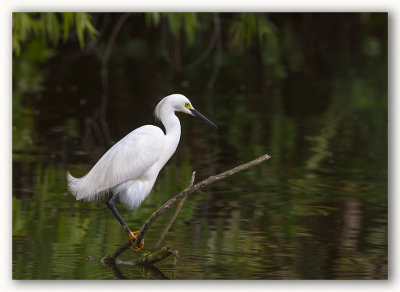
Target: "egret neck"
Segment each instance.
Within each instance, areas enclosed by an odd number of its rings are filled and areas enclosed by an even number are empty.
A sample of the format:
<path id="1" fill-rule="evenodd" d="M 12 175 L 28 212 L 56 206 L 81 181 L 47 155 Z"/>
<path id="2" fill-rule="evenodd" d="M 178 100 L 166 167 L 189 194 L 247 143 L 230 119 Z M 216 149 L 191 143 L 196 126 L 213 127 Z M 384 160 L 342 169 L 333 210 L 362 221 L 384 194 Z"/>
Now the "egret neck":
<path id="1" fill-rule="evenodd" d="M 179 119 L 175 114 L 175 110 L 171 106 L 165 105 L 160 109 L 159 118 L 164 126 L 166 132 L 165 137 L 166 135 L 165 148 L 163 154 L 160 160 L 161 167 L 165 165 L 165 164 L 171 157 L 176 150 L 180 140 L 181 132 L 181 125 Z"/>

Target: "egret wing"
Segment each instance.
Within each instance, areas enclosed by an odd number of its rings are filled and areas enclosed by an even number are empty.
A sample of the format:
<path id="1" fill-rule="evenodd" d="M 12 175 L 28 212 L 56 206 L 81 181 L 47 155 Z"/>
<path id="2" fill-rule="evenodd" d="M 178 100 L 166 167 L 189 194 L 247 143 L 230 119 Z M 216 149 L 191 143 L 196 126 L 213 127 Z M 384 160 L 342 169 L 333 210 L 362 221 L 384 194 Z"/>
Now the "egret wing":
<path id="1" fill-rule="evenodd" d="M 69 188 L 72 193 L 75 194 L 77 199 L 92 199 L 98 194 L 106 191 L 115 186 L 130 180 L 138 178 L 147 172 L 150 168 L 160 157 L 164 148 L 165 136 L 162 130 L 157 127 L 148 125 L 139 128 L 133 131 L 117 143 L 106 152 L 90 171 L 87 175 L 79 179 L 74 178 L 69 175 Z"/>

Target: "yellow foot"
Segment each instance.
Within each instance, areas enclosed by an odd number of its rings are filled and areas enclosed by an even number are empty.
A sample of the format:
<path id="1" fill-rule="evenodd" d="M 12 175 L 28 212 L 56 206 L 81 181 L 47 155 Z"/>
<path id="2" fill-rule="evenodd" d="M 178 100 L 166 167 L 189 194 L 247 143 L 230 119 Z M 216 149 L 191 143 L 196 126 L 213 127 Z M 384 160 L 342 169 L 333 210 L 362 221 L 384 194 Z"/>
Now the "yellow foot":
<path id="1" fill-rule="evenodd" d="M 136 252 L 143 248 L 144 244 L 144 240 L 143 238 L 141 244 L 138 248 L 135 243 L 136 239 L 136 235 L 139 234 L 139 231 L 133 231 L 135 232 L 131 232 L 129 235 L 130 241 L 131 239 L 132 244 L 131 248 L 135 248 L 134 249 Z"/>

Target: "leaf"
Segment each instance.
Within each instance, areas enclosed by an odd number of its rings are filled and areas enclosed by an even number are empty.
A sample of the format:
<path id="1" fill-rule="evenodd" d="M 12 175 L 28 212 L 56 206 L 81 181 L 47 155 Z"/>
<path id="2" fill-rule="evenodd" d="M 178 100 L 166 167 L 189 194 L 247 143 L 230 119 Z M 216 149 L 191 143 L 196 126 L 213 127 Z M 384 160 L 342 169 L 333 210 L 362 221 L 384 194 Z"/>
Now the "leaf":
<path id="1" fill-rule="evenodd" d="M 94 28 L 90 21 L 90 17 L 88 13 L 76 13 L 75 16 L 75 20 L 76 30 L 80 47 L 83 48 L 85 44 L 84 36 L 85 30 L 87 30 L 89 34 L 89 35 L 94 41 L 96 34 L 98 34 L 97 30 Z"/>
<path id="2" fill-rule="evenodd" d="M 248 14 L 246 18 L 245 18 L 246 36 L 246 43 L 247 47 L 250 47 L 254 32 L 257 31 L 256 22 L 254 14 Z"/>
<path id="3" fill-rule="evenodd" d="M 45 44 L 50 42 L 53 45 L 57 45 L 60 39 L 60 35 L 62 34 L 64 43 L 68 40 L 69 33 L 73 29 L 74 23 L 77 34 L 80 47 L 84 48 L 84 35 L 86 30 L 93 41 L 98 33 L 90 20 L 91 16 L 87 13 L 69 13 L 71 12 L 57 13 L 52 12 L 44 13 L 37 13 L 15 12 L 12 15 L 12 44 L 13 52 L 19 55 L 23 43 L 33 41 L 32 34 L 36 34 L 36 39 L 40 39 Z"/>
<path id="4" fill-rule="evenodd" d="M 21 55 L 20 54 L 20 50 L 21 51 L 19 35 L 17 34 L 13 34 L 12 40 L 13 52 L 14 50 L 17 56 Z"/>
<path id="5" fill-rule="evenodd" d="M 89 15 L 86 14 L 85 21 L 85 27 L 87 30 L 92 40 L 95 40 L 95 38 L 98 33 L 98 32 L 94 27 L 90 21 L 90 19 Z"/>
<path id="6" fill-rule="evenodd" d="M 158 26 L 160 21 L 160 13 L 156 12 L 151 12 L 153 13 L 145 13 L 145 20 L 147 25 L 149 26 L 154 25 L 154 26 Z"/>
<path id="7" fill-rule="evenodd" d="M 60 26 L 58 18 L 56 14 L 57 13 L 46 13 L 47 17 L 47 32 L 48 34 L 50 39 L 54 45 L 57 45 L 59 40 L 60 28 Z"/>
<path id="8" fill-rule="evenodd" d="M 237 49 L 238 47 L 239 52 L 241 52 L 243 48 L 244 32 L 244 25 L 241 21 L 237 20 L 231 24 L 229 31 L 233 42 L 236 47 Z"/>
<path id="9" fill-rule="evenodd" d="M 81 48 L 85 47 L 84 46 L 84 35 L 85 21 L 82 14 L 84 13 L 75 13 L 75 26 L 78 39 Z"/>
<path id="10" fill-rule="evenodd" d="M 199 26 L 199 25 L 196 13 L 184 13 L 184 28 L 185 34 L 188 40 L 188 44 L 192 44 L 195 38 L 195 34 L 197 29 Z"/>
<path id="11" fill-rule="evenodd" d="M 176 38 L 178 35 L 180 30 L 181 22 L 181 18 L 182 14 L 180 13 L 165 13 L 168 22 L 168 26 L 171 34 Z"/>
<path id="12" fill-rule="evenodd" d="M 66 12 L 61 14 L 62 15 L 63 23 L 63 41 L 65 42 L 68 40 L 69 32 L 73 24 L 74 20 L 73 13 L 69 12 Z"/>

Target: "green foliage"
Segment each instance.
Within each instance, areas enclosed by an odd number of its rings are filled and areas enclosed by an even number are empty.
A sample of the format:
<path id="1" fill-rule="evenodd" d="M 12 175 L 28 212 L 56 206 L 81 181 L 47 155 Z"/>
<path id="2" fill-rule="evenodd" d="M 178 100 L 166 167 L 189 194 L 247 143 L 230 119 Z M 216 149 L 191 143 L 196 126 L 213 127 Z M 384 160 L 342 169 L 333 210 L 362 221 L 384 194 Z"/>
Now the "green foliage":
<path id="1" fill-rule="evenodd" d="M 153 26 L 158 26 L 160 21 L 160 13 L 156 12 L 151 12 L 153 13 L 145 13 L 145 17 L 146 25 L 148 26 L 155 25 Z"/>
<path id="2" fill-rule="evenodd" d="M 26 94 L 39 93 L 45 89 L 43 85 L 45 78 L 43 70 L 39 66 L 49 60 L 56 52 L 52 49 L 47 47 L 45 43 L 37 39 L 35 39 L 26 44 L 25 48 L 18 58 L 13 60 L 13 89 L 12 108 L 13 112 L 12 119 L 13 126 L 12 131 L 12 137 L 13 149 L 21 151 L 22 150 L 31 149 L 33 140 L 35 135 L 33 130 L 34 124 L 34 109 L 23 102 L 23 99 Z"/>
<path id="3" fill-rule="evenodd" d="M 273 26 L 271 22 L 266 18 L 264 14 L 258 13 L 240 13 L 235 21 L 231 24 L 229 29 L 229 33 L 236 48 L 242 53 L 244 47 L 249 47 L 256 37 L 261 44 L 267 42 L 275 47 L 277 46 L 277 41 L 275 31 Z"/>
<path id="4" fill-rule="evenodd" d="M 34 37 L 38 38 L 45 42 L 48 42 L 55 46 L 59 43 L 61 33 L 63 36 L 63 41 L 67 42 L 70 32 L 75 28 L 75 29 L 81 49 L 85 44 L 85 31 L 94 40 L 97 33 L 90 20 L 90 14 L 81 12 L 77 13 L 64 12 L 66 13 L 37 13 L 15 12 L 12 19 L 13 23 L 12 39 L 13 51 L 18 57 L 21 52 L 21 46 L 32 39 Z"/>
<path id="5" fill-rule="evenodd" d="M 277 49 L 277 39 L 275 29 L 273 25 L 263 13 L 238 13 L 228 29 L 230 38 L 232 39 L 235 49 L 242 53 L 245 48 L 249 48 L 255 38 L 262 44 L 267 42 L 271 46 Z M 213 14 L 200 13 L 202 20 L 200 23 L 198 13 L 153 13 L 145 13 L 145 21 L 148 26 L 159 26 L 162 20 L 165 20 L 168 26 L 168 30 L 175 39 L 183 32 L 189 44 L 189 45 L 193 44 L 196 36 L 200 30 L 205 29 L 207 23 L 213 21 Z"/>
<path id="6" fill-rule="evenodd" d="M 192 44 L 194 41 L 196 32 L 197 32 L 200 27 L 198 22 L 197 15 L 194 13 L 184 13 L 184 30 L 186 37 L 188 40 L 189 44 Z"/>
<path id="7" fill-rule="evenodd" d="M 189 44 L 189 45 L 193 44 L 197 32 L 200 30 L 201 26 L 199 23 L 198 18 L 196 13 L 145 13 L 146 24 L 150 26 L 151 25 L 158 26 L 161 19 L 165 19 L 168 25 L 169 31 L 174 38 L 178 38 L 182 30 L 183 32 Z"/>
<path id="8" fill-rule="evenodd" d="M 84 46 L 84 34 L 86 30 L 93 41 L 94 40 L 97 33 L 96 29 L 93 26 L 90 21 L 90 15 L 86 13 L 76 13 L 74 14 L 75 18 L 75 22 L 76 30 L 81 48 L 85 47 Z"/>
<path id="9" fill-rule="evenodd" d="M 268 67 L 272 77 L 280 79 L 284 76 L 285 68 L 282 62 L 282 47 L 292 51 L 296 49 L 295 37 L 290 35 L 291 31 L 285 31 L 279 35 L 277 29 L 269 19 L 265 13 L 238 13 L 233 15 L 221 14 L 220 17 L 224 19 L 223 26 L 227 22 L 228 29 L 222 29 L 222 33 L 227 32 L 227 37 L 219 36 L 228 42 L 229 46 L 236 54 L 244 54 L 251 46 L 256 45 L 261 55 L 263 64 Z M 199 39 L 195 45 L 201 44 L 201 38 L 200 31 L 204 31 L 212 35 L 216 25 L 220 25 L 215 20 L 215 14 L 209 13 L 146 13 L 145 16 L 147 26 L 159 26 L 162 22 L 166 25 L 169 32 L 175 40 L 179 39 L 183 33 L 188 44 L 193 47 L 196 39 Z M 295 71 L 298 68 L 301 61 L 301 57 L 298 53 L 289 63 Z"/>

